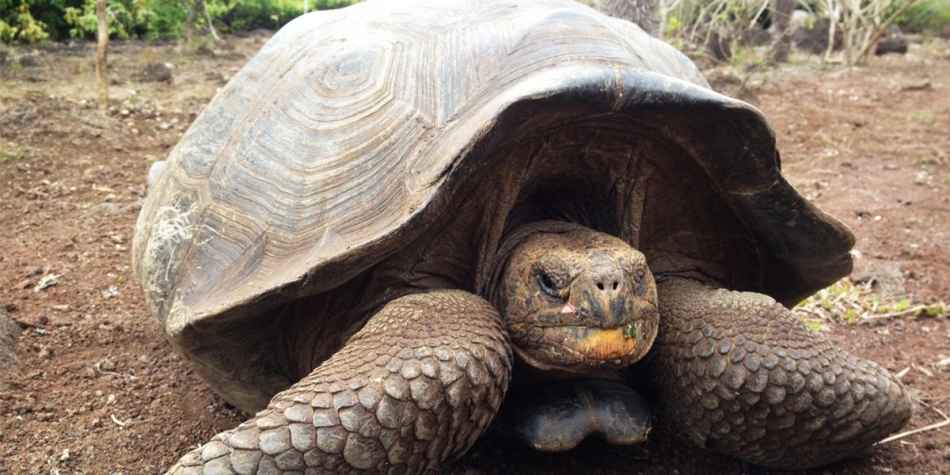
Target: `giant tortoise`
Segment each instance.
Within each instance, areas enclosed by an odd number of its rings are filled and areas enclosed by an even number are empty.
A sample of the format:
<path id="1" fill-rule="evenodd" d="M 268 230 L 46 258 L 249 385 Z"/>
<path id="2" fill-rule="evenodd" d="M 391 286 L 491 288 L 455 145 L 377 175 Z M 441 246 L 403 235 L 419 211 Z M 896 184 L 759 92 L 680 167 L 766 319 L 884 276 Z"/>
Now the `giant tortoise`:
<path id="1" fill-rule="evenodd" d="M 255 416 L 183 457 L 171 473 L 372 472 L 419 473 L 462 454 L 486 431 L 515 436 L 542 450 L 565 450 L 593 432 L 617 444 L 642 440 L 650 417 L 632 386 L 651 387 L 660 411 L 699 446 L 768 467 L 813 467 L 847 457 L 905 425 L 912 411 L 908 391 L 884 368 L 843 351 L 793 317 L 787 308 L 851 271 L 852 233 L 798 194 L 783 177 L 773 134 L 762 114 L 748 104 L 714 93 L 688 58 L 626 21 L 609 18 L 571 0 L 371 0 L 342 10 L 307 14 L 282 28 L 207 106 L 174 149 L 142 208 L 134 240 L 134 271 L 154 312 L 174 347 L 221 397 Z"/>

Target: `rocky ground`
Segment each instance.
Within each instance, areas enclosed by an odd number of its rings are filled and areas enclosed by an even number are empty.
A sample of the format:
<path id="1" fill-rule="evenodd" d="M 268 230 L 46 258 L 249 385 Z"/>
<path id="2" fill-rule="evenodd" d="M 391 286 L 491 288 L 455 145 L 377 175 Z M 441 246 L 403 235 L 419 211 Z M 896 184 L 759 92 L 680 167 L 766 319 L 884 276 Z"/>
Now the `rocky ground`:
<path id="1" fill-rule="evenodd" d="M 130 239 L 145 190 L 144 178 L 151 163 L 164 157 L 210 97 L 267 40 L 262 34 L 228 40 L 193 54 L 179 54 L 173 45 L 129 42 L 112 45 L 112 109 L 105 116 L 94 109 L 93 44 L 14 47 L 0 56 L 0 474 L 159 474 L 187 449 L 246 418 L 215 397 L 175 354 L 148 313 L 130 271 Z M 837 343 L 898 373 L 921 401 L 910 430 L 941 422 L 950 410 L 950 323 L 946 314 L 914 317 L 912 310 L 926 307 L 940 314 L 938 302 L 950 300 L 950 49 L 944 40 L 912 43 L 909 54 L 877 57 L 864 67 L 822 66 L 807 56 L 796 56 L 792 65 L 765 71 L 716 73 L 717 87 L 748 100 L 765 112 L 775 128 L 787 178 L 823 209 L 845 221 L 857 234 L 855 281 L 876 281 L 873 292 L 854 297 L 854 288 L 843 285 L 800 313 Z M 539 454 L 509 440 L 485 440 L 443 473 L 765 473 L 769 472 L 694 449 L 660 420 L 646 446 L 620 449 L 591 442 L 568 454 Z M 814 473 L 950 473 L 950 426 L 877 445 L 860 457 Z M 824 306 L 840 307 L 845 304 L 861 308 L 851 323 L 816 316 Z"/>

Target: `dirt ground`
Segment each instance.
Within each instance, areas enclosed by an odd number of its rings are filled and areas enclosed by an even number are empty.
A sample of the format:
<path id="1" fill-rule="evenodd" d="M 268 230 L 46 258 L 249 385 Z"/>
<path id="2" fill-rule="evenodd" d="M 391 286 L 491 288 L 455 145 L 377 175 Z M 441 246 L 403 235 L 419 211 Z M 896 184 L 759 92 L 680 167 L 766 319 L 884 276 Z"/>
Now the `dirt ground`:
<path id="1" fill-rule="evenodd" d="M 266 41 L 266 34 L 228 40 L 198 54 L 179 55 L 172 44 L 114 43 L 111 52 L 113 110 L 105 116 L 95 110 L 94 45 L 86 44 L 14 47 L 0 57 L 0 474 L 160 474 L 188 449 L 246 418 L 213 395 L 172 350 L 146 308 L 130 270 L 130 243 L 150 164 L 165 156 L 209 98 Z M 944 40 L 915 42 L 907 55 L 878 57 L 863 67 L 823 66 L 802 55 L 792 65 L 753 74 L 737 73 L 744 86 L 725 80 L 722 87 L 759 106 L 773 122 L 788 179 L 823 209 L 845 221 L 857 233 L 855 280 L 875 276 L 882 301 L 908 300 L 912 306 L 950 299 L 950 48 Z M 700 451 L 659 420 L 647 445 L 618 449 L 593 441 L 567 454 L 538 454 L 510 440 L 484 439 L 465 457 L 442 471 L 457 474 L 530 473 L 659 473 L 663 474 L 764 473 L 768 471 Z M 909 429 L 941 422 L 950 410 L 950 321 L 945 314 L 938 317 L 900 317 L 859 324 L 825 322 L 824 331 L 843 347 L 899 373 L 921 402 Z M 818 470 L 816 474 L 950 473 L 950 426 L 874 446 L 861 457 Z M 172 82 L 145 82 L 161 78 L 161 66 L 144 75 L 148 63 L 170 63 Z"/>

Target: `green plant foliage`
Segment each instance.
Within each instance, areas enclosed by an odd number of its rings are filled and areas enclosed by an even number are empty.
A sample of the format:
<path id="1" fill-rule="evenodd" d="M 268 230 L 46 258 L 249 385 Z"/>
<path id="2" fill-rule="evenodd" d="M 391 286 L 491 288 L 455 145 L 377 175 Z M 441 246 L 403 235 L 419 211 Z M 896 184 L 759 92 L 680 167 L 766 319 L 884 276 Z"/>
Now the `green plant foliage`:
<path id="1" fill-rule="evenodd" d="M 302 2 L 282 0 L 207 0 L 208 9 L 212 17 L 216 20 L 215 26 L 224 32 L 235 31 L 246 31 L 258 28 L 267 28 L 274 29 L 303 13 Z"/>
<path id="2" fill-rule="evenodd" d="M 276 29 L 303 13 L 303 0 L 207 0 L 210 14 L 215 20 L 215 26 L 224 31 L 247 31 L 257 28 Z M 309 5 L 309 10 L 325 10 L 345 7 L 358 2 L 360 0 L 310 0 Z"/>
<path id="3" fill-rule="evenodd" d="M 15 41 L 26 43 L 36 43 L 49 37 L 44 23 L 34 18 L 27 0 L 20 0 L 18 4 L 13 3 L 17 0 L 0 0 L 0 36 L 0 41 L 8 43 Z"/>
<path id="4" fill-rule="evenodd" d="M 675 16 L 671 14 L 666 17 L 663 27 L 664 35 L 668 37 L 674 36 L 678 34 L 684 25 L 680 19 Z"/>
<path id="5" fill-rule="evenodd" d="M 8 161 L 21 159 L 25 155 L 21 149 L 15 149 L 13 150 L 5 150 L 0 153 L 0 164 L 8 163 Z"/>
<path id="6" fill-rule="evenodd" d="M 94 39 L 97 26 L 94 0 L 0 0 L 0 41 L 7 42 L 17 41 L 34 42 L 47 38 L 58 41 L 74 38 Z M 148 39 L 181 38 L 193 0 L 109 0 L 107 8 L 110 37 L 119 39 L 142 38 Z M 236 32 L 259 28 L 276 29 L 302 13 L 304 0 L 206 0 L 208 12 L 217 29 L 226 32 Z M 360 0 L 309 0 L 309 9 L 316 10 L 340 8 L 355 3 Z M 203 13 L 195 17 L 196 28 L 201 29 L 207 21 Z"/>
<path id="7" fill-rule="evenodd" d="M 663 39 L 677 46 L 699 45 L 704 46 L 719 45 L 725 56 L 732 57 L 727 51 L 734 51 L 738 39 L 761 28 L 759 22 L 769 6 L 769 0 L 670 0 L 666 5 L 662 28 Z M 748 61 L 754 63 L 759 61 Z"/>
<path id="8" fill-rule="evenodd" d="M 161 0 L 148 0 L 148 15 L 146 16 L 145 37 L 151 39 L 169 38 L 170 39 L 179 38 L 183 35 L 184 27 L 188 13 L 183 3 L 177 1 Z"/>
<path id="9" fill-rule="evenodd" d="M 924 0 L 908 9 L 896 22 L 903 31 L 917 33 L 938 33 L 942 31 L 950 30 L 950 0 Z"/>
<path id="10" fill-rule="evenodd" d="M 68 32 L 69 26 L 65 19 L 64 12 L 67 7 L 81 7 L 83 4 L 83 0 L 30 0 L 30 10 L 34 17 L 46 25 L 46 31 L 49 35 L 50 39 L 56 41 L 63 41 L 69 38 Z"/>
<path id="11" fill-rule="evenodd" d="M 35 150 L 21 148 L 10 142 L 0 142 L 0 165 L 4 164 L 8 162 L 14 161 L 37 156 L 37 154 Z"/>
<path id="12" fill-rule="evenodd" d="M 4 20 L 0 19 L 0 42 L 8 43 L 14 40 L 19 29 L 8 24 Z"/>
<path id="13" fill-rule="evenodd" d="M 855 285 L 845 278 L 825 289 L 821 290 L 795 307 L 795 312 L 808 321 L 843 321 L 850 324 L 869 323 L 887 319 L 911 317 L 938 317 L 948 315 L 950 309 L 945 302 L 941 301 L 928 304 L 916 303 L 910 298 L 904 298 L 897 300 L 882 301 L 881 295 L 873 293 L 870 283 Z"/>
<path id="14" fill-rule="evenodd" d="M 167 0 L 109 0 L 107 7 L 110 37 L 122 39 L 137 38 L 157 39 L 162 38 L 175 38 L 180 36 L 187 13 L 185 6 L 180 3 Z M 94 38 L 97 27 L 95 0 L 86 0 L 81 8 L 75 7 L 65 7 L 64 16 L 69 27 L 69 36 L 76 38 Z"/>
<path id="15" fill-rule="evenodd" d="M 57 41 L 68 38 L 66 22 L 63 13 L 66 7 L 73 6 L 81 6 L 83 0 L 0 0 L 0 41 L 9 43 L 13 41 L 34 42 L 48 38 Z"/>

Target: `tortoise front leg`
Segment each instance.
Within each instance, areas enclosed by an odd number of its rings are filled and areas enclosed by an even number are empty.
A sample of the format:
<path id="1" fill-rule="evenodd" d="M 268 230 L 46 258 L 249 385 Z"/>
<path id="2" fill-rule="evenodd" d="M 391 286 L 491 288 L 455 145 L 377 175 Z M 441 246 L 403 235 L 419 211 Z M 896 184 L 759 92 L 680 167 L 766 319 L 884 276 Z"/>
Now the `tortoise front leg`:
<path id="1" fill-rule="evenodd" d="M 461 291 L 433 291 L 401 297 L 384 306 L 341 350 L 299 382 L 274 397 L 268 407 L 234 429 L 218 434 L 208 443 L 183 457 L 168 473 L 174 474 L 312 473 L 349 473 L 370 472 L 419 473 L 466 451 L 485 430 L 500 406 L 510 379 L 512 357 L 508 338 L 496 310 L 480 297 Z"/>
<path id="2" fill-rule="evenodd" d="M 910 418 L 913 406 L 907 390 L 891 373 L 870 361 L 859 359 L 826 340 L 769 297 L 760 294 L 715 290 L 692 281 L 671 279 L 658 285 L 660 320 L 659 335 L 646 361 L 665 411 L 698 445 L 761 465 L 785 469 L 813 467 L 846 458 L 902 427 Z"/>

